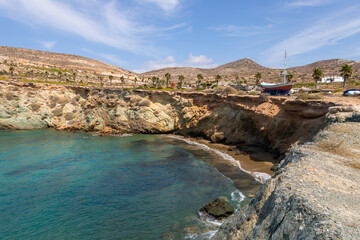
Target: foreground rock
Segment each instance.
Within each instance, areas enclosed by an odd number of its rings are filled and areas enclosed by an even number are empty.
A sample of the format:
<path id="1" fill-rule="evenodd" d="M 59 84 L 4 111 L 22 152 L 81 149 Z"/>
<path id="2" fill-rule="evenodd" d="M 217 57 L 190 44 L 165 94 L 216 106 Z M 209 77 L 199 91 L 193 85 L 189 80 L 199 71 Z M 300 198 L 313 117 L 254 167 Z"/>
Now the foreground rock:
<path id="1" fill-rule="evenodd" d="M 230 216 L 234 213 L 234 209 L 226 199 L 222 197 L 219 198 L 210 203 L 206 204 L 207 205 L 199 210 L 199 211 L 212 217 L 213 217 L 218 220 L 222 220 L 229 217 Z"/>
<path id="2" fill-rule="evenodd" d="M 313 143 L 293 147 L 284 161 L 280 164 L 280 168 L 274 177 L 262 186 L 260 190 L 249 204 L 228 219 L 213 238 L 217 240 L 232 239 L 360 239 L 360 135 L 360 122 L 355 122 L 333 124 L 318 135 Z M 357 119 L 358 113 L 343 119 L 350 121 Z"/>

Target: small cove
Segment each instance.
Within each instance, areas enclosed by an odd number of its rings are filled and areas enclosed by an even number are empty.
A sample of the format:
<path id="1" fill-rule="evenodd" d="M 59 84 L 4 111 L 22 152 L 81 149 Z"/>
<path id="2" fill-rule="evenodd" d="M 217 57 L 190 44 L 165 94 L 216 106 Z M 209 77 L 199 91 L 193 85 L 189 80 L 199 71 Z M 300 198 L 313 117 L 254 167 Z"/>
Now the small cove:
<path id="1" fill-rule="evenodd" d="M 183 229 L 187 226 L 196 226 L 203 232 L 192 238 L 199 239 L 207 239 L 215 227 L 210 226 L 199 219 L 197 211 L 208 202 L 220 196 L 226 196 L 234 207 L 238 207 L 243 194 L 258 188 L 259 184 L 248 174 L 221 160 L 220 156 L 177 139 L 159 135 L 138 135 L 118 137 L 101 137 L 88 133 L 70 133 L 47 130 L 37 131 L 10 131 L 0 132 L 0 183 L 2 187 L 0 191 L 0 209 L 2 216 L 0 223 L 0 239 L 159 239 L 164 232 L 171 232 L 177 240 L 184 238 Z M 236 182 L 231 181 L 230 172 L 236 177 Z M 230 173 L 224 175 L 218 171 Z"/>

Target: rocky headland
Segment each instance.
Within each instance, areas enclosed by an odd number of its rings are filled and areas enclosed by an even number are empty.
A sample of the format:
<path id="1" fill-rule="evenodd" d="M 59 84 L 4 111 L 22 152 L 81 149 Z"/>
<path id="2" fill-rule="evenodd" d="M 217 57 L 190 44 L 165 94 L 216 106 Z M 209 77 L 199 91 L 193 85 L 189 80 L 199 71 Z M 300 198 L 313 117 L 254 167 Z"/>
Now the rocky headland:
<path id="1" fill-rule="evenodd" d="M 358 99 L 353 99 L 352 103 L 328 100 L 314 101 L 305 101 L 288 98 L 260 96 L 243 96 L 233 95 L 223 96 L 211 93 L 175 91 L 128 90 L 106 88 L 0 81 L 0 130 L 55 128 L 59 130 L 80 130 L 100 132 L 106 134 L 141 133 L 149 134 L 170 133 L 204 138 L 216 143 L 235 145 L 244 144 L 260 146 L 279 155 L 278 169 L 273 177 L 265 183 L 249 204 L 237 212 L 221 226 L 214 239 L 359 239 L 360 192 L 359 156 L 360 150 L 359 130 L 360 112 Z"/>

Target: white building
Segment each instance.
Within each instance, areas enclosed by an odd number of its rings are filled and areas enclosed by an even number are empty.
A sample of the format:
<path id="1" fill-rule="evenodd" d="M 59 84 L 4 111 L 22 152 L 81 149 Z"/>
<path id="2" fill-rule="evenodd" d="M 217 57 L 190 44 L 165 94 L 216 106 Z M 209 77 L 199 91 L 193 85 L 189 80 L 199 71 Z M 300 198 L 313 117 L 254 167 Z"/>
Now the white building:
<path id="1" fill-rule="evenodd" d="M 339 83 L 344 82 L 344 78 L 340 76 L 326 76 L 322 78 L 321 83 Z"/>

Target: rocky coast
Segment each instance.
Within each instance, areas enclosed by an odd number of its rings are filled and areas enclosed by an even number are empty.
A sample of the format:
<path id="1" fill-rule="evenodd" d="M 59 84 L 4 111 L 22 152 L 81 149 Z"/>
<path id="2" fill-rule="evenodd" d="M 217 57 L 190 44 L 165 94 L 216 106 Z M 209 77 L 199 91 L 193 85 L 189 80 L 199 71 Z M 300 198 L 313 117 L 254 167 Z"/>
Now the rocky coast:
<path id="1" fill-rule="evenodd" d="M 360 112 L 358 99 L 350 103 L 327 100 L 317 101 L 305 101 L 280 97 L 276 98 L 264 96 L 241 96 L 235 95 L 223 96 L 210 93 L 166 91 L 130 90 L 30 83 L 14 83 L 0 80 L 0 130 L 54 128 L 60 130 L 75 130 L 96 131 L 105 134 L 141 133 L 148 134 L 175 134 L 203 138 L 215 143 L 221 143 L 234 146 L 241 152 L 240 146 L 257 146 L 276 155 L 279 163 L 275 175 L 264 184 L 249 204 L 237 212 L 221 226 L 213 239 L 359 239 L 360 186 L 359 161 L 360 148 L 359 131 Z"/>

